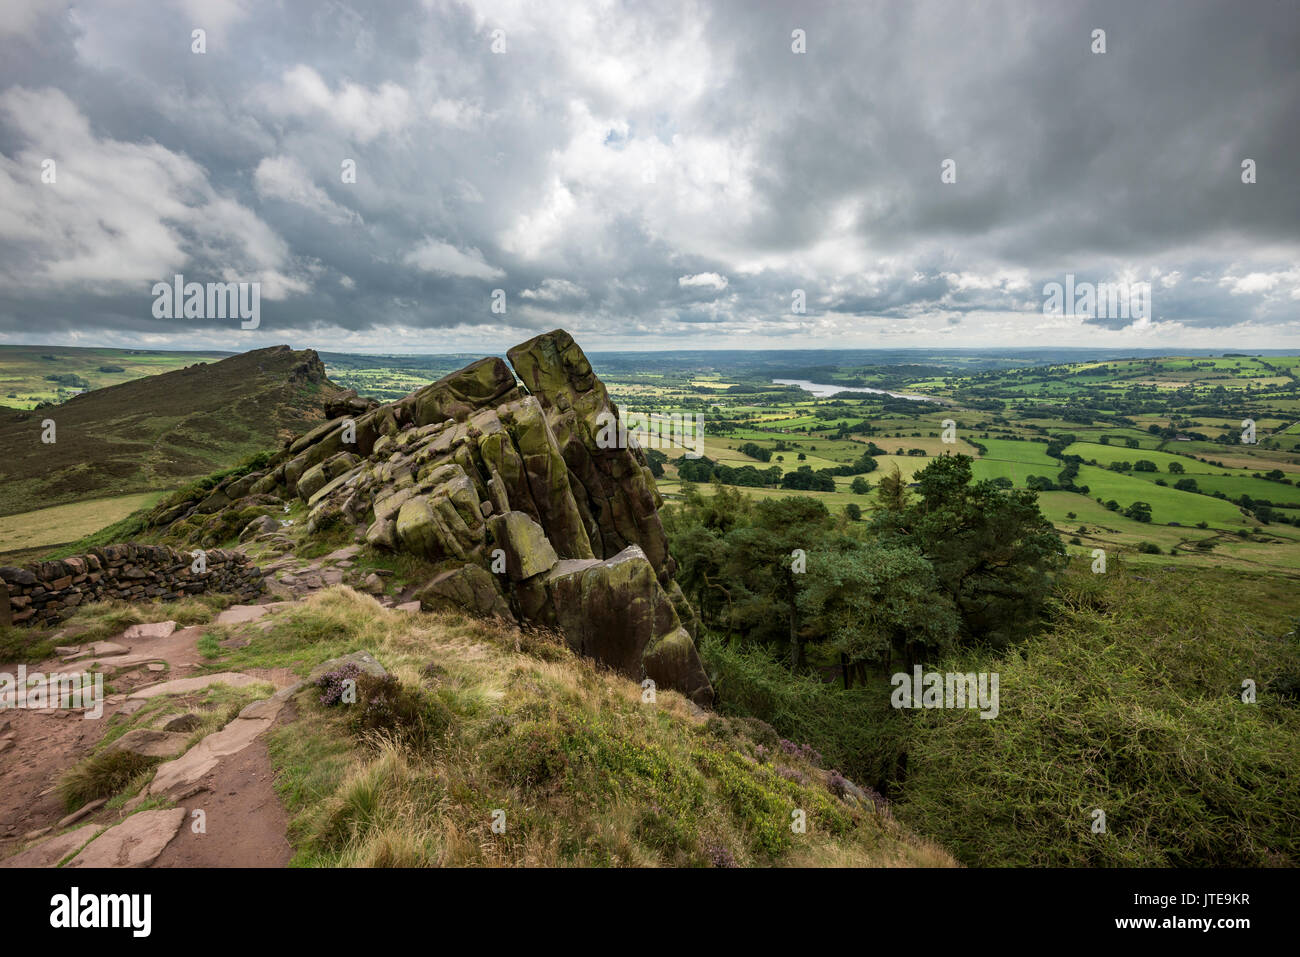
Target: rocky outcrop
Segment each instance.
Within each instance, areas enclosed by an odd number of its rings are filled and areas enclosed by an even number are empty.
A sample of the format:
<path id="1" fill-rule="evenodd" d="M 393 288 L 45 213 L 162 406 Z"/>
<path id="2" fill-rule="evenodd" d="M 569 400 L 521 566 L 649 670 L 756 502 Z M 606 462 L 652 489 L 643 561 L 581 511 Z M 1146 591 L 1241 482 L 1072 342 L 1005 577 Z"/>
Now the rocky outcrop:
<path id="1" fill-rule="evenodd" d="M 25 567 L 0 567 L 0 593 L 9 592 L 5 610 L 14 624 L 39 625 L 61 621 L 83 603 L 117 598 L 129 601 L 168 601 L 207 591 L 229 593 L 248 600 L 264 592 L 263 574 L 242 552 L 213 549 L 205 551 L 206 570 L 195 572 L 190 554 L 162 545 L 118 544 L 96 548 L 83 555 L 53 561 L 33 563 Z"/>
<path id="2" fill-rule="evenodd" d="M 260 502 L 296 497 L 308 506 L 308 530 L 350 526 L 374 548 L 417 555 L 434 569 L 416 593 L 425 609 L 452 607 L 558 629 L 573 648 L 640 680 L 648 677 L 705 705 L 712 702 L 712 690 L 693 646 L 695 615 L 673 579 L 674 567 L 658 512 L 660 500 L 642 452 L 605 441 L 619 413 L 572 336 L 559 330 L 528 340 L 507 353 L 523 385 L 500 358 L 484 358 L 395 402 L 363 409 L 361 399 L 331 406 L 341 413 L 291 442 L 242 486 L 222 485 L 214 492 L 232 500 L 226 507 L 243 515 Z M 202 513 L 202 503 L 190 503 L 185 514 Z M 232 534 L 249 529 L 245 520 Z"/>

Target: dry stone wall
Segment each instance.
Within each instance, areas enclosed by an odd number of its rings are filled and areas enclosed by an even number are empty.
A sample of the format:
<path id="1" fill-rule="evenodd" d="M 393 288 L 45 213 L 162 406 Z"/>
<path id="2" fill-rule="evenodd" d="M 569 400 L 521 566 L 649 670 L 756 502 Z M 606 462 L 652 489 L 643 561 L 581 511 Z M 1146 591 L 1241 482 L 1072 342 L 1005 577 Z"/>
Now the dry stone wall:
<path id="1" fill-rule="evenodd" d="M 54 561 L 32 563 L 24 567 L 0 567 L 0 599 L 0 624 L 44 625 L 64 619 L 83 603 L 117 598 L 130 601 L 169 600 L 209 591 L 233 594 L 241 599 L 252 599 L 264 592 L 263 572 L 241 552 L 215 549 L 205 551 L 206 571 L 193 572 L 191 555 L 163 545 L 119 544 L 93 549 L 86 554 Z"/>

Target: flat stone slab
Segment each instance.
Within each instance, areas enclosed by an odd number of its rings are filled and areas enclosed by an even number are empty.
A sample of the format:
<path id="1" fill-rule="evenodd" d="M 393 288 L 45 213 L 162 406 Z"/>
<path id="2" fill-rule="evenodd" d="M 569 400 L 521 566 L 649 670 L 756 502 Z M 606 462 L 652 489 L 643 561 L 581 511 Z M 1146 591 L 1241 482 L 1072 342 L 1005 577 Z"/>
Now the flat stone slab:
<path id="1" fill-rule="evenodd" d="M 102 657 L 110 657 L 127 654 L 130 649 L 123 645 L 108 641 L 96 641 L 89 645 L 80 647 L 68 653 L 61 661 L 66 663 L 91 656 Z"/>
<path id="2" fill-rule="evenodd" d="M 216 625 L 230 625 L 241 624 L 254 621 L 266 614 L 270 609 L 270 605 L 234 605 L 222 611 L 215 620 Z"/>
<path id="3" fill-rule="evenodd" d="M 102 833 L 65 866 L 72 868 L 89 867 L 145 867 L 155 859 L 178 832 L 186 813 L 184 807 L 163 810 L 146 811 L 135 814 Z"/>
<path id="4" fill-rule="evenodd" d="M 269 728 L 286 700 L 275 696 L 247 705 L 239 716 L 222 729 L 207 736 L 182 756 L 172 761 L 160 765 L 148 789 L 150 795 L 160 795 L 196 783 L 216 767 L 221 758 L 240 752 L 251 744 L 256 737 Z"/>
<path id="5" fill-rule="evenodd" d="M 421 603 L 417 600 L 400 603 L 395 606 L 395 610 L 402 612 L 418 613 L 421 609 Z"/>
<path id="6" fill-rule="evenodd" d="M 118 656 L 90 659 L 81 663 L 87 668 L 112 668 L 117 669 L 133 667 L 150 662 L 156 662 L 165 660 L 158 654 L 134 653 Z"/>
<path id="7" fill-rule="evenodd" d="M 144 728 L 138 728 L 128 732 L 108 746 L 108 751 L 127 751 L 141 756 L 170 759 L 184 752 L 188 744 L 189 735 L 184 733 Z"/>
<path id="8" fill-rule="evenodd" d="M 173 680 L 132 691 L 127 700 L 145 700 L 164 694 L 185 694 L 203 690 L 213 685 L 221 684 L 236 688 L 258 683 L 264 680 L 240 673 L 222 672 L 208 675 Z"/>
<path id="9" fill-rule="evenodd" d="M 177 622 L 169 620 L 164 622 L 140 624 L 129 626 L 121 637 L 127 641 L 169 637 L 177 628 Z"/>
<path id="10" fill-rule="evenodd" d="M 81 820 L 94 812 L 107 803 L 107 798 L 101 798 L 92 801 L 61 819 L 53 828 L 55 830 L 62 830 Z"/>
<path id="11" fill-rule="evenodd" d="M 336 550 L 326 555 L 321 561 L 342 561 L 355 558 L 361 551 L 361 545 L 351 545 Z"/>
<path id="12" fill-rule="evenodd" d="M 70 832 L 52 837 L 12 857 L 0 862 L 0 868 L 31 868 L 54 867 L 58 862 L 104 830 L 104 825 L 90 823 Z"/>

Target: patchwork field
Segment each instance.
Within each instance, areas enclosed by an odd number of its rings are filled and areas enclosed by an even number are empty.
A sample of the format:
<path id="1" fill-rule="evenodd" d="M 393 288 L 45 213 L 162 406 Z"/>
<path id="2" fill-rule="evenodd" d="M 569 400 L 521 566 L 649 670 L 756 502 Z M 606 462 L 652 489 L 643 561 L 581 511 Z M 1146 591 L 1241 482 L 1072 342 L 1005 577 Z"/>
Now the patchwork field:
<path id="1" fill-rule="evenodd" d="M 625 409 L 701 413 L 705 421 L 704 456 L 724 469 L 751 466 L 760 473 L 833 470 L 856 461 L 868 443 L 875 443 L 875 468 L 862 476 L 872 489 L 864 494 L 853 493 L 851 476 L 833 475 L 834 491 L 806 491 L 770 486 L 743 486 L 753 499 L 811 495 L 837 514 L 853 504 L 866 520 L 878 505 L 874 487 L 896 467 L 907 482 L 937 455 L 973 455 L 975 478 L 1039 487 L 1040 507 L 1079 554 L 1101 546 L 1142 564 L 1175 562 L 1291 572 L 1300 567 L 1300 489 L 1293 483 L 1300 479 L 1300 356 L 1197 356 L 1045 365 L 970 372 L 957 367 L 867 366 L 753 372 L 742 363 L 700 371 L 622 374 L 598 368 L 615 398 Z M 863 385 L 935 397 L 938 402 L 912 402 L 867 394 L 852 398 L 823 399 L 772 384 L 772 377 Z M 677 467 L 683 448 L 664 447 L 660 491 L 669 502 L 682 494 Z M 1241 444 L 1242 420 L 1256 422 L 1257 444 Z M 944 443 L 941 431 L 946 420 L 956 423 L 958 442 Z M 1077 476 L 1062 479 L 1068 459 L 1079 462 Z M 747 445 L 757 447 L 767 459 L 738 451 Z M 1124 514 L 1139 514 L 1149 505 L 1149 522 Z M 1062 481 L 1072 482 L 1076 491 L 1055 490 Z"/>

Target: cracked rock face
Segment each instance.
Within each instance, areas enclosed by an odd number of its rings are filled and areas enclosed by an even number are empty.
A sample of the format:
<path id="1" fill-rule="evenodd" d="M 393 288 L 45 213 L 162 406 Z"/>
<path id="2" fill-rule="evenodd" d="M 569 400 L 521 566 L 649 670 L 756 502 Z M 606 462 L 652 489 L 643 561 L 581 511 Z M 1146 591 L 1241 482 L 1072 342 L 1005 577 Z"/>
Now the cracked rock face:
<path id="1" fill-rule="evenodd" d="M 502 359 L 484 358 L 395 402 L 363 410 L 361 404 L 293 441 L 247 489 L 252 494 L 295 495 L 309 505 L 308 531 L 342 525 L 356 528 L 375 548 L 414 554 L 436 565 L 437 571 L 418 593 L 424 608 L 454 607 L 559 629 L 575 651 L 600 660 L 636 680 L 648 678 L 708 706 L 714 696 L 694 646 L 695 615 L 673 579 L 675 567 L 658 513 L 660 499 L 644 456 L 637 448 L 601 448 L 596 438 L 617 410 L 571 335 L 556 329 L 507 351 L 522 386 Z"/>

